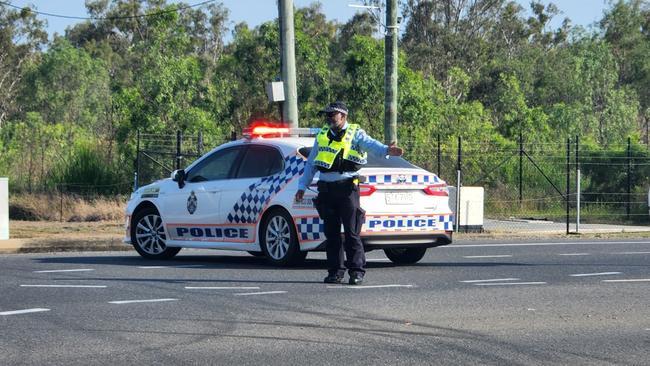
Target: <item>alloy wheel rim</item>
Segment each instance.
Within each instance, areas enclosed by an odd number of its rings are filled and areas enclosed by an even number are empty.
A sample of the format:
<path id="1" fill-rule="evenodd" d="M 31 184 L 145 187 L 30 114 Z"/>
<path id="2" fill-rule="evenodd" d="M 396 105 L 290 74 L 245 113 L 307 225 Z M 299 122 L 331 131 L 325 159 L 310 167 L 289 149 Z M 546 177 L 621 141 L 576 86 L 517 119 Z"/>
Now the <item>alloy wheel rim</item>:
<path id="1" fill-rule="evenodd" d="M 153 214 L 142 217 L 138 222 L 136 228 L 136 240 L 137 244 L 145 253 L 153 255 L 159 254 L 166 249 L 166 238 L 160 216 Z"/>
<path id="2" fill-rule="evenodd" d="M 274 260 L 282 260 L 286 255 L 289 248 L 291 237 L 290 228 L 286 219 L 281 216 L 273 216 L 267 225 L 266 236 L 265 234 L 267 252 Z"/>

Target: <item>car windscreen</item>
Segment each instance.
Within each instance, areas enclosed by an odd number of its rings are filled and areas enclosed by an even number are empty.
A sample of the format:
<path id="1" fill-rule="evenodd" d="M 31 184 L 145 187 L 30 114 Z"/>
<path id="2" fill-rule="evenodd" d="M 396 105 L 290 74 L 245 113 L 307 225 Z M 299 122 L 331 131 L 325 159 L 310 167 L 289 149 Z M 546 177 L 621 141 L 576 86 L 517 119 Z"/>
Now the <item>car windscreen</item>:
<path id="1" fill-rule="evenodd" d="M 401 157 L 391 156 L 387 159 L 383 157 L 377 157 L 368 153 L 367 163 L 363 168 L 405 168 L 420 169 Z M 305 157 L 308 157 L 313 147 L 303 147 L 299 149 L 299 153 Z"/>

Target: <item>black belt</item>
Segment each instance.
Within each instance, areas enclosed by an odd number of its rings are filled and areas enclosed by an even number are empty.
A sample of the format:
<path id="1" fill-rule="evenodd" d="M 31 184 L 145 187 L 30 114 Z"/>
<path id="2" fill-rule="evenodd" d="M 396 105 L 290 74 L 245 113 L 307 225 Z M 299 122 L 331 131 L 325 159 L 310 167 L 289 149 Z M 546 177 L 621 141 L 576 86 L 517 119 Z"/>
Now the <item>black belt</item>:
<path id="1" fill-rule="evenodd" d="M 353 183 L 354 180 L 359 178 L 348 178 L 340 180 L 330 182 L 322 181 L 318 180 L 317 184 L 319 188 L 323 187 L 330 188 L 334 188 L 344 186 L 348 186 Z"/>

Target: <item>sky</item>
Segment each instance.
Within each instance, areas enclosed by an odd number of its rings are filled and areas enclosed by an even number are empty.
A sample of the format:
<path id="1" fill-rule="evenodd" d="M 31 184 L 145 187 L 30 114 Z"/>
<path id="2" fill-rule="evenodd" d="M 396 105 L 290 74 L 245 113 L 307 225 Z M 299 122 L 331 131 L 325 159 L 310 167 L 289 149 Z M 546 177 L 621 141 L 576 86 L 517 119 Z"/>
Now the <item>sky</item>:
<path id="1" fill-rule="evenodd" d="M 218 0 L 230 11 L 229 28 L 233 28 L 235 24 L 244 21 L 253 27 L 277 17 L 278 12 L 276 0 Z M 553 2 L 563 13 L 551 22 L 551 27 L 558 27 L 564 18 L 572 19 L 572 24 L 587 27 L 602 18 L 603 12 L 608 6 L 608 0 L 554 0 Z M 3 0 L 17 6 L 25 6 L 29 5 L 42 12 L 71 16 L 83 17 L 87 15 L 83 0 Z M 359 4 L 363 1 L 355 0 L 321 0 L 322 8 L 328 19 L 334 19 L 341 23 L 347 22 L 356 12 L 361 12 L 366 10 L 352 7 L 348 4 Z M 48 24 L 47 30 L 51 37 L 54 33 L 64 34 L 66 28 L 82 21 L 80 20 L 51 17 L 46 17 Z M 315 0 L 294 0 L 294 6 L 303 7 L 315 2 Z M 525 9 L 529 9 L 530 0 L 517 0 Z M 204 0 L 185 0 L 184 3 L 195 4 Z M 542 0 L 543 4 L 548 4 L 549 0 Z M 171 4 L 179 1 L 169 0 Z"/>

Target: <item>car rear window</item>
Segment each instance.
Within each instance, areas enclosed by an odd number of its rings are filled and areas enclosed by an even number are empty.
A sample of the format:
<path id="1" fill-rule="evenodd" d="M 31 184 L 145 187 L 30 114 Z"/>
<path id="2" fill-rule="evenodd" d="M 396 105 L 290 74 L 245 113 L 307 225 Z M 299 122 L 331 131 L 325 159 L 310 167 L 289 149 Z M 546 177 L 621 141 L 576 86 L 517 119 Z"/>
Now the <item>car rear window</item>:
<path id="1" fill-rule="evenodd" d="M 363 167 L 372 168 L 409 168 L 418 169 L 418 167 L 412 164 L 403 158 L 401 157 L 392 156 L 388 159 L 381 157 L 375 157 L 374 155 L 368 154 L 368 163 Z M 305 157 L 308 157 L 313 147 L 303 147 L 299 149 L 299 153 Z"/>

